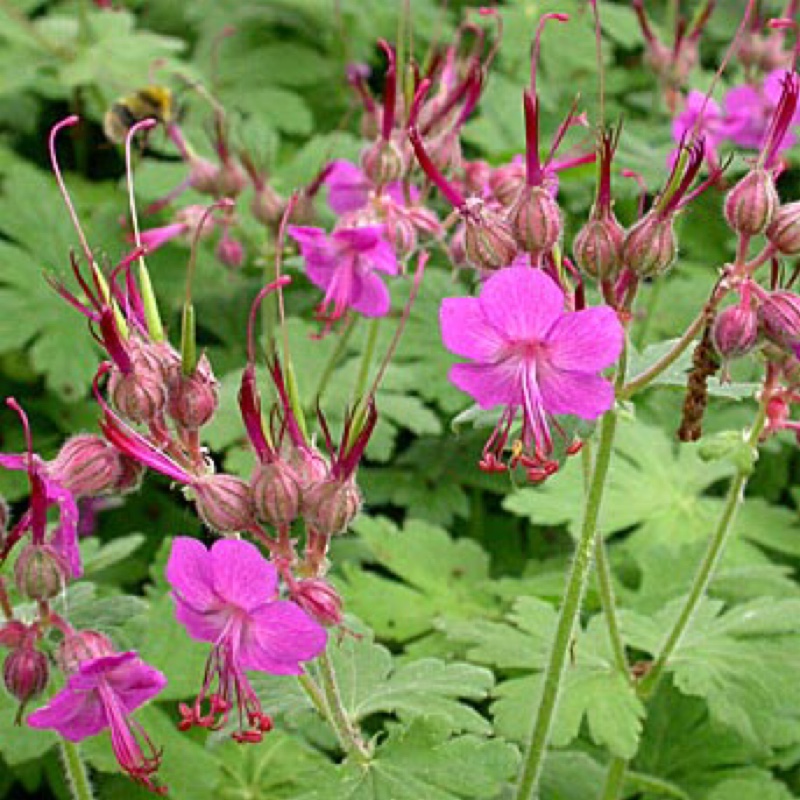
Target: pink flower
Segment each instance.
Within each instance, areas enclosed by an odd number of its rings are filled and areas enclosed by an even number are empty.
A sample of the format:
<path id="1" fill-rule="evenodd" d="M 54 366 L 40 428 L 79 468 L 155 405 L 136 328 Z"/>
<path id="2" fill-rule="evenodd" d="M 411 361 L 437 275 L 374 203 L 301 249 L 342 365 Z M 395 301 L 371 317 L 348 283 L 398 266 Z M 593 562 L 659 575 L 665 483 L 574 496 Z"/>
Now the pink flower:
<path id="1" fill-rule="evenodd" d="M 27 721 L 31 727 L 56 730 L 62 737 L 77 743 L 110 727 L 112 747 L 121 767 L 132 779 L 158 794 L 165 794 L 167 790 L 154 784 L 154 774 L 160 764 L 160 755 L 139 724 L 129 719 L 131 713 L 160 692 L 166 684 L 166 679 L 162 673 L 142 661 L 135 652 L 129 651 L 85 660 L 80 663 L 76 672 L 70 676 L 65 687 L 44 706 L 30 715 Z"/>
<path id="2" fill-rule="evenodd" d="M 225 725 L 234 702 L 238 709 L 239 727 L 233 738 L 242 742 L 256 742 L 272 726 L 245 674 L 245 670 L 255 670 L 277 675 L 302 674 L 301 662 L 315 658 L 325 649 L 327 632 L 292 601 L 279 601 L 277 570 L 252 544 L 239 540 L 219 540 L 208 550 L 198 541 L 183 536 L 174 540 L 166 571 L 167 578 L 172 586 L 177 618 L 193 638 L 214 644 L 206 669 L 205 683 L 192 708 L 182 704 L 182 730 L 197 725 L 215 730 Z M 207 700 L 210 712 L 203 715 L 203 704 Z"/>
<path id="3" fill-rule="evenodd" d="M 310 280 L 326 293 L 318 311 L 320 318 L 328 322 L 337 321 L 349 307 L 369 317 L 385 316 L 390 308 L 389 291 L 375 272 L 397 275 L 399 267 L 393 248 L 384 238 L 384 225 L 373 226 L 341 228 L 328 235 L 319 228 L 290 226 L 287 231 L 298 243 L 306 264 L 306 272 Z"/>
<path id="4" fill-rule="evenodd" d="M 692 135 L 698 119 L 702 113 L 702 118 L 698 130 L 698 136 L 703 136 L 707 149 L 711 153 L 715 153 L 717 146 L 730 136 L 734 126 L 729 117 L 724 115 L 718 103 L 711 99 L 706 102 L 706 95 L 693 89 L 687 97 L 683 111 L 672 122 L 672 137 L 677 142 L 681 142 Z"/>
<path id="5" fill-rule="evenodd" d="M 439 310 L 444 345 L 454 353 L 474 362 L 452 366 L 449 379 L 485 409 L 506 406 L 485 450 L 482 466 L 490 470 L 503 470 L 502 456 L 512 425 L 522 411 L 521 447 L 516 442 L 511 465 L 537 469 L 554 448 L 549 423 L 552 415 L 567 414 L 593 420 L 613 407 L 614 387 L 597 373 L 617 360 L 623 344 L 623 331 L 614 311 L 604 306 L 571 313 L 564 312 L 564 295 L 556 283 L 541 271 L 527 267 L 509 267 L 492 276 L 483 286 L 479 298 L 448 298 Z"/>

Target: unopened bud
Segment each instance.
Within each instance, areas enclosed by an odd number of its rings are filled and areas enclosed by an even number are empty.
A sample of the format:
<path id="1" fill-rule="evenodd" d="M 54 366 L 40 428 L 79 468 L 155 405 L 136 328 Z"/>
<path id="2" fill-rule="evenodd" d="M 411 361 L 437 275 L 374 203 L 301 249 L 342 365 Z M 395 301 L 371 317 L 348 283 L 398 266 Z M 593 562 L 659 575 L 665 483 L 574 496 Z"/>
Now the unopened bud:
<path id="1" fill-rule="evenodd" d="M 406 167 L 401 151 L 395 143 L 390 140 L 379 139 L 365 150 L 361 160 L 364 171 L 367 176 L 374 184 L 381 186 L 400 179 L 404 174 Z"/>
<path id="2" fill-rule="evenodd" d="M 418 238 L 416 229 L 412 221 L 408 218 L 404 216 L 397 216 L 385 225 L 386 235 L 393 247 L 398 258 L 402 260 L 404 259 L 415 251 L 418 243 Z"/>
<path id="3" fill-rule="evenodd" d="M 770 243 L 781 253 L 785 255 L 795 255 L 800 254 L 800 201 L 781 205 L 776 212 L 766 231 L 766 236 Z"/>
<path id="4" fill-rule="evenodd" d="M 17 620 L 10 620 L 0 626 L 0 646 L 15 649 L 21 646 L 24 641 L 31 635 L 31 627 Z"/>
<path id="5" fill-rule="evenodd" d="M 622 263 L 641 278 L 653 277 L 664 273 L 671 267 L 677 255 L 677 244 L 673 228 L 673 219 L 670 215 L 666 218 L 650 212 L 629 229 L 622 247 Z"/>
<path id="6" fill-rule="evenodd" d="M 482 195 L 487 184 L 489 184 L 493 171 L 489 164 L 485 161 L 479 160 L 463 162 L 462 167 L 464 179 L 464 190 L 469 194 Z"/>
<path id="7" fill-rule="evenodd" d="M 277 529 L 289 526 L 298 517 L 300 504 L 300 488 L 296 472 L 284 461 L 280 459 L 273 462 L 260 463 L 256 467 L 251 480 L 251 491 L 256 515 L 258 519 Z"/>
<path id="8" fill-rule="evenodd" d="M 21 552 L 14 566 L 15 582 L 20 594 L 31 600 L 40 601 L 46 601 L 56 596 L 63 590 L 69 570 L 68 566 L 64 560 L 54 549 L 47 545 L 29 544 Z"/>
<path id="9" fill-rule="evenodd" d="M 41 694 L 47 686 L 49 679 L 49 665 L 47 657 L 30 645 L 25 645 L 8 653 L 3 665 L 3 676 L 4 684 L 9 693 L 21 703 L 25 703 Z"/>
<path id="10" fill-rule="evenodd" d="M 504 217 L 483 205 L 483 201 L 477 198 L 469 198 L 464 216 L 465 226 L 464 243 L 467 261 L 476 268 L 484 270 L 496 270 L 508 266 L 518 254 L 518 246 L 510 225 Z"/>
<path id="11" fill-rule="evenodd" d="M 336 626 L 342 623 L 342 599 L 336 590 L 325 579 L 315 578 L 300 580 L 296 585 L 291 598 L 308 614 L 322 625 L 329 626 Z"/>
<path id="12" fill-rule="evenodd" d="M 47 471 L 54 481 L 79 498 L 97 496 L 114 491 L 122 477 L 123 470 L 122 455 L 102 438 L 91 434 L 83 434 L 71 438 L 63 445 L 56 458 L 48 464 Z"/>
<path id="13" fill-rule="evenodd" d="M 493 170 L 488 181 L 489 187 L 495 198 L 502 206 L 509 208 L 517 201 L 526 184 L 525 177 L 525 167 L 522 163 L 504 165 Z"/>
<path id="14" fill-rule="evenodd" d="M 741 357 L 751 352 L 756 346 L 758 339 L 758 313 L 752 308 L 739 304 L 725 309 L 716 316 L 712 330 L 712 341 L 719 355 L 724 359 L 732 359 Z"/>
<path id="15" fill-rule="evenodd" d="M 192 485 L 195 493 L 195 505 L 198 513 L 204 523 L 211 529 L 220 533 L 234 533 L 251 529 L 255 522 L 253 505 L 249 485 L 244 481 L 234 476 L 225 474 L 214 474 L 201 479 Z"/>
<path id="16" fill-rule="evenodd" d="M 240 268 L 244 262 L 245 256 L 245 251 L 243 246 L 238 240 L 231 238 L 226 231 L 221 238 L 217 246 L 215 254 L 218 260 L 226 266 L 233 268 Z"/>
<path id="17" fill-rule="evenodd" d="M 216 178 L 216 190 L 218 195 L 224 197 L 236 197 L 244 190 L 247 185 L 247 178 L 245 173 L 235 162 L 228 160 L 219 167 Z"/>
<path id="18" fill-rule="evenodd" d="M 294 472 L 302 493 L 306 492 L 312 487 L 326 480 L 328 476 L 329 468 L 327 461 L 316 448 L 292 448 L 286 454 L 286 458 Z"/>
<path id="19" fill-rule="evenodd" d="M 329 479 L 311 487 L 302 497 L 302 514 L 308 528 L 327 537 L 345 532 L 360 511 L 362 504 L 361 494 L 355 483 L 351 479 L 344 482 L 333 479 Z"/>
<path id="20" fill-rule="evenodd" d="M 791 349 L 800 344 L 800 297 L 789 291 L 775 291 L 766 295 L 759 307 L 758 316 L 761 327 L 766 337 L 779 346 Z"/>
<path id="21" fill-rule="evenodd" d="M 132 368 L 128 373 L 124 373 L 116 368 L 112 370 L 109 382 L 109 394 L 115 406 L 124 417 L 137 424 L 149 424 L 157 419 L 165 407 L 167 400 L 166 374 L 161 350 L 156 350 L 145 343 L 138 343 L 132 346 Z"/>
<path id="22" fill-rule="evenodd" d="M 81 663 L 88 660 L 107 656 L 114 653 L 113 642 L 105 635 L 95 630 L 81 630 L 66 636 L 59 646 L 56 652 L 56 661 L 64 673 L 68 675 L 77 672 Z"/>
<path id="23" fill-rule="evenodd" d="M 617 276 L 621 263 L 621 251 L 625 236 L 624 230 L 612 214 L 607 216 L 590 219 L 577 234 L 573 243 L 573 254 L 576 263 L 583 273 L 597 280 L 613 280 Z"/>
<path id="24" fill-rule="evenodd" d="M 751 171 L 733 187 L 725 198 L 724 213 L 729 226 L 737 233 L 748 236 L 753 236 L 762 233 L 772 219 L 779 205 L 779 200 L 772 176 L 766 170 L 759 168 Z"/>
<path id="25" fill-rule="evenodd" d="M 256 220 L 269 227 L 274 227 L 279 223 L 285 209 L 285 205 L 284 201 L 278 193 L 268 184 L 264 184 L 256 188 L 250 207 L 251 213 Z"/>
<path id="26" fill-rule="evenodd" d="M 520 248 L 531 254 L 547 253 L 559 242 L 563 229 L 562 212 L 556 200 L 547 189 L 541 186 L 525 188 L 510 212 L 513 233 Z"/>
<path id="27" fill-rule="evenodd" d="M 171 371 L 168 382 L 169 394 L 167 409 L 170 416 L 179 426 L 187 430 L 197 430 L 211 421 L 219 405 L 218 384 L 206 355 L 202 355 L 191 375 L 185 375 L 178 364 Z"/>
<path id="28" fill-rule="evenodd" d="M 217 185 L 218 169 L 217 165 L 207 159 L 195 155 L 190 161 L 190 169 L 189 180 L 191 187 L 199 193 L 213 195 L 217 194 Z"/>

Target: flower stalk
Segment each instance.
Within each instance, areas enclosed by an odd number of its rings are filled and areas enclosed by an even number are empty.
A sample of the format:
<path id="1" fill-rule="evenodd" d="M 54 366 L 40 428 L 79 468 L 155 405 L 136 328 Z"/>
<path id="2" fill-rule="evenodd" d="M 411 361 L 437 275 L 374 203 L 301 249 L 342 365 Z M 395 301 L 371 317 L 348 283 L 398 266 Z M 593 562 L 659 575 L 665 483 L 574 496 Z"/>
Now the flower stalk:
<path id="1" fill-rule="evenodd" d="M 66 777 L 66 782 L 73 800 L 94 800 L 94 796 L 89 778 L 88 771 L 80 753 L 78 745 L 63 738 L 58 742 Z"/>

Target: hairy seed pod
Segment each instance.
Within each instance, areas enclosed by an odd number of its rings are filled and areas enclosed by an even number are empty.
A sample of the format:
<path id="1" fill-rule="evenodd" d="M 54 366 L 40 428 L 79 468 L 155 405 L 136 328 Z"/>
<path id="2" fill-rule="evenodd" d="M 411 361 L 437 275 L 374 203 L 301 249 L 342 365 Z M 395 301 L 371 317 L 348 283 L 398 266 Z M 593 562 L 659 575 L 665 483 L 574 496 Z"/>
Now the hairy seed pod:
<path id="1" fill-rule="evenodd" d="M 194 371 L 191 375 L 185 375 L 179 365 L 175 365 L 170 372 L 168 379 L 169 394 L 167 408 L 169 416 L 181 427 L 187 430 L 196 430 L 209 423 L 215 414 L 219 404 L 219 384 L 215 377 L 210 363 L 204 353 L 198 361 Z"/>
<path id="2" fill-rule="evenodd" d="M 712 340 L 717 352 L 722 358 L 727 360 L 741 357 L 752 352 L 758 341 L 758 315 L 755 309 L 746 307 L 739 304 L 725 309 L 719 313 L 712 327 Z"/>
<path id="3" fill-rule="evenodd" d="M 766 231 L 766 236 L 770 243 L 783 255 L 795 255 L 800 254 L 800 201 L 782 205 L 776 212 Z"/>
<path id="4" fill-rule="evenodd" d="M 88 660 L 107 656 L 113 654 L 114 650 L 113 644 L 107 636 L 95 630 L 88 629 L 75 632 L 65 637 L 56 651 L 56 661 L 64 673 L 68 675 L 77 672 L 81 663 Z"/>
<path id="5" fill-rule="evenodd" d="M 67 440 L 54 460 L 48 463 L 47 472 L 54 480 L 78 498 L 97 496 L 114 491 L 122 477 L 123 469 L 123 456 L 112 446 L 101 437 L 90 434 L 81 434 Z"/>
<path id="6" fill-rule="evenodd" d="M 550 252 L 559 242 L 563 231 L 563 220 L 561 210 L 556 200 L 547 189 L 541 186 L 537 186 L 530 188 L 524 188 L 519 198 L 510 211 L 510 219 L 513 233 L 520 248 L 534 255 Z"/>
<path id="7" fill-rule="evenodd" d="M 50 673 L 48 659 L 44 654 L 29 645 L 25 645 L 10 652 L 3 663 L 3 676 L 4 684 L 9 693 L 21 703 L 25 703 L 41 694 L 48 685 Z"/>
<path id="8" fill-rule="evenodd" d="M 24 597 L 36 601 L 47 601 L 58 595 L 64 589 L 69 571 L 68 565 L 62 557 L 49 545 L 36 544 L 28 544 L 21 552 L 14 566 L 14 575 L 17 588 Z"/>
<path id="9" fill-rule="evenodd" d="M 375 185 L 382 186 L 401 179 L 407 168 L 402 153 L 397 144 L 390 140 L 379 139 L 364 151 L 361 158 L 362 166 L 366 175 Z"/>
<path id="10" fill-rule="evenodd" d="M 664 218 L 651 211 L 628 230 L 622 248 L 622 263 L 641 278 L 655 277 L 664 273 L 672 266 L 677 255 L 677 243 L 674 232 L 672 216 Z"/>
<path id="11" fill-rule="evenodd" d="M 781 290 L 768 293 L 759 306 L 758 316 L 761 328 L 766 337 L 779 346 L 790 349 L 800 345 L 800 297 L 789 291 Z"/>
<path id="12" fill-rule="evenodd" d="M 488 271 L 500 269 L 511 264 L 518 252 L 518 246 L 511 227 L 504 217 L 491 209 L 484 207 L 482 201 L 478 200 L 467 207 L 464 217 L 465 226 L 464 244 L 467 261 L 476 268 Z"/>
<path id="13" fill-rule="evenodd" d="M 302 514 L 307 526 L 316 532 L 327 537 L 344 533 L 359 513 L 362 505 L 361 493 L 353 480 L 341 481 L 329 479 L 311 487 L 302 497 Z"/>
<path id="14" fill-rule="evenodd" d="M 195 507 L 203 522 L 211 529 L 220 533 L 235 533 L 251 529 L 255 523 L 253 503 L 249 485 L 244 481 L 234 476 L 225 474 L 214 474 L 198 480 L 192 487 L 195 494 Z"/>
<path id="15" fill-rule="evenodd" d="M 250 485 L 256 516 L 260 520 L 277 529 L 291 525 L 298 516 L 300 507 L 300 488 L 297 475 L 287 462 L 280 459 L 271 462 L 261 463 L 257 465 L 252 476 Z"/>
<path id="16" fill-rule="evenodd" d="M 758 168 L 751 171 L 730 190 L 725 199 L 724 214 L 729 226 L 740 235 L 754 236 L 762 233 L 772 220 L 779 206 L 779 199 L 772 176 L 766 170 Z"/>
<path id="17" fill-rule="evenodd" d="M 614 280 L 618 275 L 621 265 L 621 252 L 625 234 L 624 230 L 613 215 L 602 218 L 590 219 L 577 234 L 573 243 L 573 255 L 576 263 L 583 273 L 599 281 Z"/>
<path id="18" fill-rule="evenodd" d="M 342 600 L 336 589 L 325 580 L 320 578 L 308 578 L 298 582 L 292 594 L 292 600 L 317 621 L 324 626 L 337 626 L 341 624 L 343 618 L 342 609 Z"/>

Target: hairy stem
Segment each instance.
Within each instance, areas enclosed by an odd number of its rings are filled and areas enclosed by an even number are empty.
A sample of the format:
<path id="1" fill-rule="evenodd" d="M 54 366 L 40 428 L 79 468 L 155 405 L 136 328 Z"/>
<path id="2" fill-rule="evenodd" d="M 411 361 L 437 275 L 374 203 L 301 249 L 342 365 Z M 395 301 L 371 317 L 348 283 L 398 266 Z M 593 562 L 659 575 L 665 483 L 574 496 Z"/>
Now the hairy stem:
<path id="1" fill-rule="evenodd" d="M 370 321 L 369 327 L 366 336 L 366 342 L 354 390 L 353 397 L 354 403 L 359 403 L 364 397 L 366 393 L 369 379 L 370 370 L 374 356 L 380 325 L 381 318 L 377 317 Z"/>
<path id="2" fill-rule="evenodd" d="M 567 582 L 552 648 L 544 676 L 542 697 L 534 722 L 523 762 L 523 766 L 515 796 L 516 800 L 535 800 L 545 755 L 564 677 L 571 643 L 586 587 L 594 546 L 597 524 L 610 462 L 617 423 L 616 413 L 612 410 L 603 417 L 600 430 L 600 438 L 592 478 L 587 496 L 582 527 L 574 558 Z"/>
<path id="3" fill-rule="evenodd" d="M 367 746 L 356 723 L 352 720 L 344 707 L 338 685 L 334 668 L 327 651 L 320 655 L 317 662 L 319 666 L 324 695 L 329 712 L 328 719 L 335 731 L 343 750 L 361 764 L 366 764 L 371 760 L 371 755 Z"/>
<path id="4" fill-rule="evenodd" d="M 66 777 L 66 781 L 72 800 L 94 800 L 94 796 L 86 767 L 82 759 L 77 745 L 69 741 L 62 739 L 59 744 Z"/>
<path id="5" fill-rule="evenodd" d="M 610 760 L 605 783 L 602 792 L 600 796 L 601 800 L 617 800 L 625 782 L 626 772 L 628 763 L 627 760 L 619 757 L 615 757 Z"/>
<path id="6" fill-rule="evenodd" d="M 314 394 L 314 407 L 318 405 L 324 393 L 336 367 L 344 354 L 354 329 L 356 326 L 360 317 L 353 315 L 347 323 L 339 336 L 335 347 L 324 367 L 322 372 Z"/>
<path id="7" fill-rule="evenodd" d="M 723 510 L 681 611 L 659 652 L 652 667 L 639 686 L 639 694 L 644 700 L 652 696 L 662 677 L 667 664 L 692 621 L 694 615 L 712 580 L 722 556 L 731 533 L 737 512 L 744 499 L 744 490 L 752 470 L 750 465 L 739 467 L 731 482 Z M 770 392 L 765 389 L 762 394 L 756 419 L 748 434 L 746 442 L 752 451 L 756 451 L 760 437 L 765 425 Z"/>

